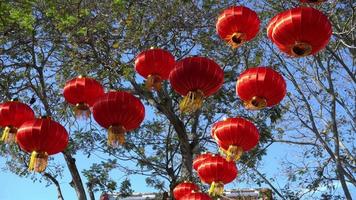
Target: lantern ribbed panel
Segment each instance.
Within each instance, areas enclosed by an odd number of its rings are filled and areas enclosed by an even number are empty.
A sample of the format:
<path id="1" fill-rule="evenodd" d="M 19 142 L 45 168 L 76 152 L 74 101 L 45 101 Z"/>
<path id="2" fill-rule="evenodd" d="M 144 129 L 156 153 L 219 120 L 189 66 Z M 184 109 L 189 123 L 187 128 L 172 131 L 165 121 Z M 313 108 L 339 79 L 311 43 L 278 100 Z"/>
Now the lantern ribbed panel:
<path id="1" fill-rule="evenodd" d="M 204 193 L 199 192 L 196 192 L 188 194 L 184 196 L 179 200 L 212 200 L 212 198 L 208 195 Z"/>
<path id="2" fill-rule="evenodd" d="M 199 188 L 196 184 L 189 182 L 184 182 L 179 184 L 174 188 L 173 192 L 174 198 L 177 200 L 179 200 L 184 196 L 193 192 L 194 191 L 198 191 L 199 189 Z"/>
<path id="3" fill-rule="evenodd" d="M 210 153 L 204 153 L 202 154 L 201 154 L 195 157 L 195 159 L 193 161 L 193 169 L 197 170 L 199 166 L 203 163 L 205 159 L 210 157 L 213 155 Z"/>
<path id="4" fill-rule="evenodd" d="M 5 102 L 0 104 L 0 125 L 1 127 L 12 126 L 18 128 L 25 122 L 31 120 L 35 119 L 35 115 L 32 109 L 27 105 L 23 103 L 16 101 L 8 101 L 10 102 Z"/>

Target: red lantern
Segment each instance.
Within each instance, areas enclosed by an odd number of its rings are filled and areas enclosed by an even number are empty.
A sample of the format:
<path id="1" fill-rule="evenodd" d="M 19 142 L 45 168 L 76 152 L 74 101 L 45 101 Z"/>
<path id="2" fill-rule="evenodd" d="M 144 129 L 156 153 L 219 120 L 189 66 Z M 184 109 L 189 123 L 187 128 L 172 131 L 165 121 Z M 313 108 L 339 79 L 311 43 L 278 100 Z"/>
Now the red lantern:
<path id="1" fill-rule="evenodd" d="M 319 3 L 326 2 L 326 0 L 300 0 L 300 2 L 305 3 Z"/>
<path id="2" fill-rule="evenodd" d="M 146 82 L 146 87 L 149 91 L 153 88 L 158 91 L 161 87 L 162 80 L 167 80 L 172 69 L 174 68 L 175 60 L 174 56 L 169 52 L 162 49 L 156 49 L 150 49 L 142 52 L 136 57 L 135 64 L 135 70 L 142 76 L 147 79 Z"/>
<path id="3" fill-rule="evenodd" d="M 102 96 L 104 94 L 104 90 L 102 86 L 99 82 L 94 79 L 87 77 L 80 76 L 78 77 L 73 79 L 67 82 L 64 88 L 64 90 L 63 94 L 66 101 L 70 104 L 74 106 L 75 106 L 74 110 L 77 117 L 83 117 L 88 118 L 90 115 L 90 110 L 89 108 L 93 106 L 98 97 Z"/>
<path id="4" fill-rule="evenodd" d="M 187 194 L 180 199 L 181 200 L 212 200 L 209 195 L 208 195 L 204 193 L 198 192 L 193 192 L 189 194 Z"/>
<path id="5" fill-rule="evenodd" d="M 258 130 L 253 123 L 243 118 L 237 117 L 239 118 L 227 118 L 226 120 L 215 123 L 212 129 L 211 133 L 213 138 L 217 140 L 221 150 L 226 154 L 227 161 L 235 161 L 239 159 L 243 152 L 248 151 L 253 148 L 257 145 L 259 139 L 259 135 Z"/>
<path id="6" fill-rule="evenodd" d="M 37 172 L 41 172 L 45 170 L 47 165 L 48 156 L 64 151 L 68 144 L 68 134 L 66 130 L 63 126 L 47 117 L 47 118 L 36 119 L 23 123 L 19 129 L 17 135 L 17 139 L 18 143 L 22 150 L 31 153 L 31 157 L 29 165 L 29 170 L 33 170 Z"/>
<path id="7" fill-rule="evenodd" d="M 32 120 L 36 117 L 32 109 L 27 105 L 18 101 L 8 101 L 10 102 L 1 103 L 0 106 L 0 127 L 4 128 L 2 136 L 0 140 L 0 141 L 4 141 L 6 143 L 14 143 L 16 140 L 16 136 L 17 130 L 23 123 L 27 121 Z"/>
<path id="8" fill-rule="evenodd" d="M 224 191 L 224 185 L 229 183 L 233 181 L 237 176 L 237 168 L 235 162 L 230 162 L 228 161 L 224 158 L 218 155 L 213 155 L 212 157 L 205 159 L 203 163 L 198 167 L 198 175 L 200 178 L 202 182 L 212 185 L 211 186 L 209 190 L 209 194 L 213 196 L 220 195 L 222 195 Z"/>
<path id="9" fill-rule="evenodd" d="M 93 116 L 97 123 L 104 128 L 108 129 L 108 145 L 115 147 L 119 144 L 123 144 L 125 140 L 125 132 L 130 131 L 139 127 L 144 118 L 145 114 L 145 110 L 144 106 L 138 98 L 127 92 L 121 91 L 111 91 L 98 98 L 97 102 L 93 105 Z"/>
<path id="10" fill-rule="evenodd" d="M 252 10 L 246 7 L 242 6 L 233 6 L 223 11 L 224 12 L 220 15 L 216 24 L 216 29 L 219 36 L 227 42 L 234 48 L 236 48 L 240 46 L 244 43 L 253 39 L 257 34 L 259 30 L 260 25 L 260 21 L 256 13 Z"/>
<path id="11" fill-rule="evenodd" d="M 332 33 L 332 27 L 328 17 L 321 12 L 313 8 L 309 7 L 300 7 L 298 8 L 294 8 L 280 13 L 271 19 L 267 28 L 267 34 L 270 39 L 276 44 L 281 51 L 293 57 L 301 57 L 315 54 L 325 47 L 328 43 L 331 37 Z"/>
<path id="12" fill-rule="evenodd" d="M 176 200 L 180 200 L 181 198 L 187 194 L 189 194 L 193 192 L 194 191 L 198 191 L 199 189 L 199 188 L 196 184 L 189 182 L 184 182 L 179 184 L 174 188 L 173 193 L 174 197 Z"/>
<path id="13" fill-rule="evenodd" d="M 197 170 L 200 165 L 204 162 L 204 160 L 212 156 L 212 154 L 208 152 L 206 152 L 204 153 L 199 155 L 194 159 L 193 164 L 193 169 Z"/>
<path id="14" fill-rule="evenodd" d="M 284 97 L 286 93 L 286 84 L 284 78 L 276 71 L 271 68 L 267 67 L 253 67 L 255 68 L 250 68 L 243 72 L 238 78 L 236 88 L 237 95 L 239 96 L 244 103 L 245 107 L 249 109 L 261 109 L 267 107 L 271 107 L 279 103 Z"/>
<path id="15" fill-rule="evenodd" d="M 175 67 L 172 71 L 169 78 L 171 84 L 175 91 L 180 94 L 184 96 L 184 97 L 180 104 L 180 108 L 182 112 L 194 112 L 199 109 L 202 105 L 204 98 L 209 96 L 215 93 L 219 90 L 223 83 L 224 79 L 224 75 L 223 71 L 217 63 L 210 59 L 203 57 L 188 57 L 176 63 Z"/>

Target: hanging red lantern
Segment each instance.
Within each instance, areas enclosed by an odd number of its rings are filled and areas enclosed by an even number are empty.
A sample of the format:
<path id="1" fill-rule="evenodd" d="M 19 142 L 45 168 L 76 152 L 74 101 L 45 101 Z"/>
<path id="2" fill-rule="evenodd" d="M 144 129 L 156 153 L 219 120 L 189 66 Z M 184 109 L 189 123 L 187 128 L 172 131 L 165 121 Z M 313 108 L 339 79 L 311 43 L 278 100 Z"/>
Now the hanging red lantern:
<path id="1" fill-rule="evenodd" d="M 179 184 L 174 188 L 173 193 L 173 195 L 176 200 L 180 200 L 181 198 L 187 194 L 189 194 L 193 192 L 194 191 L 198 191 L 199 189 L 199 188 L 196 184 L 189 182 L 184 182 Z"/>
<path id="2" fill-rule="evenodd" d="M 47 165 L 48 156 L 64 151 L 68 144 L 69 137 L 67 132 L 65 128 L 61 125 L 48 117 L 43 117 L 43 118 L 27 121 L 18 129 L 17 138 L 18 143 L 22 150 L 31 153 L 31 156 L 29 166 L 29 170 L 32 171 L 41 172 L 45 170 Z"/>
<path id="3" fill-rule="evenodd" d="M 198 192 L 193 192 L 189 194 L 187 194 L 180 199 L 181 200 L 212 200 L 212 198 L 208 195 L 204 193 Z"/>
<path id="4" fill-rule="evenodd" d="M 284 78 L 276 71 L 269 67 L 253 67 L 255 68 L 250 68 L 243 72 L 238 78 L 236 88 L 237 95 L 239 96 L 244 103 L 245 107 L 249 109 L 261 109 L 267 107 L 271 107 L 279 103 L 283 99 L 286 94 L 286 84 Z"/>
<path id="5" fill-rule="evenodd" d="M 244 43 L 253 39 L 257 34 L 259 30 L 260 25 L 260 21 L 257 14 L 252 10 L 246 7 L 242 6 L 233 6 L 223 11 L 221 15 L 220 15 L 216 24 L 216 29 L 219 36 L 227 42 L 234 48 L 236 48 L 240 46 Z"/>
<path id="6" fill-rule="evenodd" d="M 219 90 L 223 83 L 224 79 L 224 75 L 223 71 L 218 64 L 214 61 L 210 59 L 203 57 L 188 57 L 176 63 L 175 67 L 172 71 L 169 78 L 171 84 L 175 91 L 180 94 L 184 96 L 184 97 L 180 104 L 180 110 L 183 112 L 194 112 L 199 109 L 202 105 L 204 98 L 205 98 L 215 93 Z"/>
<path id="7" fill-rule="evenodd" d="M 253 148 L 257 145 L 259 139 L 259 135 L 258 130 L 252 122 L 240 117 L 235 118 L 228 118 L 225 120 L 215 123 L 212 129 L 211 134 L 213 138 L 217 141 L 222 151 L 226 156 L 227 161 L 238 161 L 242 153 L 248 151 Z"/>
<path id="8" fill-rule="evenodd" d="M 237 176 L 237 168 L 235 162 L 230 162 L 228 161 L 224 158 L 218 155 L 213 155 L 212 157 L 205 159 L 203 163 L 199 166 L 197 171 L 200 178 L 202 182 L 212 185 L 211 186 L 209 190 L 209 194 L 213 196 L 222 195 L 224 191 L 224 185 L 229 183 L 233 181 Z"/>
<path id="9" fill-rule="evenodd" d="M 328 43 L 331 37 L 332 33 L 332 26 L 326 15 L 319 11 L 313 8 L 309 7 L 300 7 L 288 10 L 281 13 L 272 18 L 268 25 L 267 30 L 267 34 L 274 44 L 275 43 L 280 50 L 293 57 L 301 57 L 315 54 L 325 47 Z"/>
<path id="10" fill-rule="evenodd" d="M 104 94 L 104 90 L 102 86 L 99 82 L 94 79 L 88 77 L 78 76 L 78 77 L 71 80 L 66 83 L 63 94 L 66 101 L 70 104 L 74 106 L 74 110 L 75 114 L 77 117 L 81 117 L 88 118 L 90 115 L 90 109 L 98 98 Z"/>
<path id="11" fill-rule="evenodd" d="M 125 132 L 133 130 L 139 127 L 141 123 L 144 119 L 145 114 L 145 110 L 144 106 L 138 98 L 131 94 L 127 92 L 121 91 L 110 91 L 97 99 L 97 100 L 93 107 L 93 116 L 97 123 L 104 128 L 108 129 L 108 145 L 114 147 L 118 146 L 118 144 L 123 144 L 125 140 Z"/>
<path id="12" fill-rule="evenodd" d="M 135 70 L 142 76 L 146 79 L 146 88 L 149 90 L 155 89 L 156 91 L 160 90 L 161 86 L 163 80 L 168 80 L 170 73 L 174 67 L 175 63 L 175 58 L 171 53 L 167 51 L 162 49 L 157 48 L 155 49 L 150 49 L 142 52 L 136 57 L 135 64 Z"/>
<path id="13" fill-rule="evenodd" d="M 193 161 L 193 169 L 197 170 L 200 165 L 204 162 L 204 160 L 212 156 L 212 154 L 208 152 L 204 152 L 206 153 L 203 153 L 197 156 L 196 157 Z"/>
<path id="14" fill-rule="evenodd" d="M 320 3 L 328 1 L 326 0 L 300 0 L 300 2 L 305 3 Z"/>
<path id="15" fill-rule="evenodd" d="M 15 100 L 3 103 L 0 104 L 0 125 L 4 130 L 1 138 L 0 141 L 4 141 L 6 143 L 12 143 L 16 142 L 16 134 L 18 129 L 23 123 L 27 121 L 32 120 L 36 117 L 32 109 L 27 105 L 18 101 Z"/>

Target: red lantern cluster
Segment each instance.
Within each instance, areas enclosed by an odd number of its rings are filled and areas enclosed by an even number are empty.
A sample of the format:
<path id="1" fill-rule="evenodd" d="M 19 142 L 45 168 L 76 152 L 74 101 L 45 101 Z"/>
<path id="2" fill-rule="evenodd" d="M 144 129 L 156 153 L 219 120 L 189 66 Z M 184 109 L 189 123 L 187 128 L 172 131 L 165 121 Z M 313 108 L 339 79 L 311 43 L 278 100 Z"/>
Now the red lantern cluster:
<path id="1" fill-rule="evenodd" d="M 150 49 L 142 52 L 136 57 L 135 64 L 135 70 L 142 76 L 147 79 L 146 82 L 146 87 L 149 91 L 154 88 L 156 90 L 160 90 L 162 81 L 168 79 L 171 71 L 174 67 L 175 63 L 175 59 L 171 53 L 165 50 L 156 48 L 157 49 Z"/>
<path id="2" fill-rule="evenodd" d="M 1 138 L 0 141 L 4 141 L 6 143 L 14 143 L 16 140 L 16 134 L 18 129 L 23 123 L 27 121 L 32 120 L 36 117 L 33 111 L 29 106 L 25 104 L 15 100 L 16 101 L 12 101 L 1 103 L 0 106 L 0 125 L 4 130 Z"/>
<path id="3" fill-rule="evenodd" d="M 31 153 L 31 156 L 29 166 L 29 170 L 33 170 L 37 172 L 41 172 L 45 170 L 47 165 L 48 156 L 64 151 L 68 144 L 68 134 L 66 130 L 63 126 L 49 118 L 41 118 L 28 121 L 22 124 L 18 130 L 17 137 L 17 141 L 22 150 Z"/>
<path id="4" fill-rule="evenodd" d="M 237 176 L 237 168 L 235 162 L 230 162 L 228 161 L 224 158 L 218 155 L 212 155 L 211 157 L 207 157 L 198 167 L 197 169 L 198 175 L 202 182 L 209 184 L 210 184 L 209 194 L 213 196 L 222 195 L 224 191 L 224 185 L 229 183 L 233 181 Z"/>
<path id="5" fill-rule="evenodd" d="M 283 52 L 293 57 L 301 57 L 315 54 L 325 47 L 328 43 L 331 37 L 332 33 L 332 27 L 330 22 L 327 17 L 321 12 L 313 8 L 309 7 L 298 7 L 280 13 L 271 19 L 268 25 L 267 30 L 267 34 L 271 41 L 276 44 L 279 49 Z"/>
<path id="6" fill-rule="evenodd" d="M 199 109 L 202 105 L 204 98 L 210 96 L 218 91 L 222 85 L 224 80 L 224 75 L 223 71 L 217 63 L 210 59 L 203 57 L 188 57 L 177 62 L 175 67 L 172 71 L 169 78 L 171 84 L 174 90 L 178 93 L 184 96 L 184 97 L 180 104 L 180 108 L 182 112 L 194 112 Z"/>
<path id="7" fill-rule="evenodd" d="M 199 188 L 196 184 L 189 182 L 184 182 L 179 184 L 174 188 L 173 193 L 173 195 L 176 200 L 179 200 L 186 195 L 199 190 Z"/>
<path id="8" fill-rule="evenodd" d="M 237 95 L 239 96 L 244 103 L 245 107 L 249 109 L 261 109 L 267 107 L 271 107 L 279 103 L 284 97 L 286 93 L 286 84 L 284 78 L 276 71 L 269 67 L 253 67 L 255 68 L 250 68 L 243 72 L 238 78 L 236 88 Z"/>
<path id="9" fill-rule="evenodd" d="M 253 39 L 257 34 L 259 30 L 260 21 L 256 13 L 250 9 L 246 7 L 242 6 L 232 6 L 221 13 L 216 24 L 216 29 L 219 36 L 227 42 L 234 48 L 236 48 L 240 46 L 244 43 Z"/>
<path id="10" fill-rule="evenodd" d="M 99 82 L 94 79 L 87 77 L 80 76 L 78 77 L 73 79 L 67 82 L 64 88 L 64 90 L 63 94 L 66 101 L 70 104 L 74 106 L 74 110 L 77 117 L 83 117 L 88 118 L 90 115 L 90 109 L 93 105 L 98 97 L 102 96 L 104 94 L 104 90 L 102 86 Z"/>
<path id="11" fill-rule="evenodd" d="M 93 116 L 97 123 L 104 128 L 108 129 L 108 145 L 115 147 L 119 144 L 123 144 L 125 140 L 125 133 L 134 129 L 138 128 L 144 119 L 145 114 L 145 110 L 144 106 L 138 98 L 131 94 L 127 92 L 121 91 L 110 91 L 97 99 L 97 100 L 93 107 Z"/>
<path id="12" fill-rule="evenodd" d="M 249 151 L 257 145 L 259 139 L 259 135 L 258 130 L 253 123 L 241 117 L 236 118 L 228 118 L 225 120 L 215 123 L 212 129 L 211 133 L 212 137 L 216 140 L 222 151 L 226 156 L 227 161 L 238 161 L 243 152 Z"/>

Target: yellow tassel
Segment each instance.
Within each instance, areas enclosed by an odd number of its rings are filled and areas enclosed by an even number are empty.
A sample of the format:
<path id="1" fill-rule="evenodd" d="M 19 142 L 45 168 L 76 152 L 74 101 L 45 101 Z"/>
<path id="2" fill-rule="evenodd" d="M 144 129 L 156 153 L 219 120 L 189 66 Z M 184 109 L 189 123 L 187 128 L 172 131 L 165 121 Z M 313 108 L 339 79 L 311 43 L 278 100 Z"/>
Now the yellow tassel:
<path id="1" fill-rule="evenodd" d="M 3 142 L 8 144 L 15 143 L 16 143 L 16 137 L 17 129 L 13 127 L 6 126 L 3 131 L 2 137 L 1 137 L 0 141 L 4 141 Z"/>
<path id="2" fill-rule="evenodd" d="M 78 103 L 74 108 L 74 112 L 77 119 L 89 119 L 91 114 L 89 107 L 84 103 Z"/>
<path id="3" fill-rule="evenodd" d="M 28 169 L 29 171 L 42 172 L 46 169 L 48 162 L 48 154 L 46 152 L 44 153 L 33 151 L 31 154 L 29 165 Z"/>
<path id="4" fill-rule="evenodd" d="M 126 131 L 124 127 L 122 126 L 110 126 L 108 130 L 108 140 L 107 142 L 108 146 L 115 147 L 116 147 L 125 143 L 125 135 Z"/>
<path id="5" fill-rule="evenodd" d="M 227 151 L 222 150 L 226 156 L 226 160 L 230 162 L 231 161 L 238 161 L 241 157 L 243 153 L 243 149 L 240 147 L 232 145 L 230 145 Z"/>
<path id="6" fill-rule="evenodd" d="M 196 91 L 190 91 L 183 99 L 180 104 L 180 108 L 181 112 L 185 112 L 192 113 L 198 110 L 202 106 L 204 98 L 204 95 L 202 91 L 198 90 Z"/>
<path id="7" fill-rule="evenodd" d="M 226 37 L 226 39 L 227 39 L 230 46 L 235 49 L 236 48 L 240 47 L 240 46 L 244 44 L 246 40 L 246 35 L 243 33 L 237 33 L 239 32 L 235 33 Z"/>
<path id="8" fill-rule="evenodd" d="M 146 89 L 150 91 L 153 89 L 157 91 L 159 91 L 161 89 L 162 85 L 162 78 L 160 76 L 156 75 L 149 75 L 147 78 L 145 85 Z"/>
<path id="9" fill-rule="evenodd" d="M 211 185 L 211 186 L 209 190 L 209 195 L 212 196 L 218 196 L 223 195 L 224 191 L 224 183 L 220 182 L 216 182 L 214 181 Z"/>
<path id="10" fill-rule="evenodd" d="M 244 102 L 244 106 L 248 109 L 253 110 L 259 110 L 265 108 L 267 105 L 267 100 L 265 98 L 261 97 L 254 96 L 251 100 Z"/>

